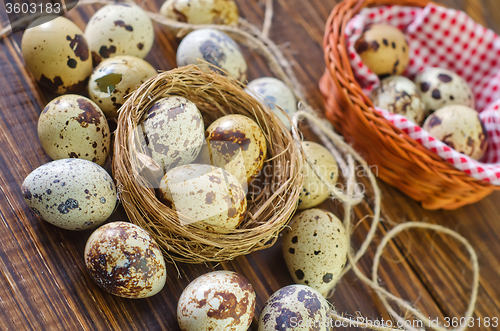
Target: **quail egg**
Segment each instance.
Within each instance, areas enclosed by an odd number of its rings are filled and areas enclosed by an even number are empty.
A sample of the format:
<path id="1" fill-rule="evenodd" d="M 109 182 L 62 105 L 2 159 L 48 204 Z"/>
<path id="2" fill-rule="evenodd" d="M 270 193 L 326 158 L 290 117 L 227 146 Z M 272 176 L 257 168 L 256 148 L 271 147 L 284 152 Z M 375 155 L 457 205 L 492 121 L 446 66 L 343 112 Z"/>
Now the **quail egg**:
<path id="1" fill-rule="evenodd" d="M 214 29 L 198 29 L 188 34 L 180 43 L 177 52 L 177 66 L 183 66 L 193 64 L 199 64 L 199 60 L 203 60 L 213 65 L 212 69 L 222 73 L 221 69 L 229 75 L 242 82 L 246 80 L 247 65 L 239 47 L 234 40 L 224 33 Z"/>
<path id="2" fill-rule="evenodd" d="M 297 104 L 292 90 L 283 82 L 273 77 L 263 77 L 254 80 L 249 83 L 245 91 L 260 101 L 264 101 L 278 117 L 289 130 L 291 127 L 290 119 L 297 110 Z M 285 116 L 281 110 L 276 107 L 277 106 L 284 110 L 289 117 Z"/>
<path id="3" fill-rule="evenodd" d="M 95 227 L 105 222 L 115 209 L 117 198 L 116 188 L 110 175 L 100 166 L 90 161 L 75 158 L 56 160 L 41 166 L 31 172 L 24 181 L 21 188 L 25 201 L 37 216 L 54 225 L 69 230 L 83 230 Z"/>
<path id="4" fill-rule="evenodd" d="M 370 97 L 375 106 L 389 111 L 389 112 L 402 115 L 418 125 L 421 125 L 426 115 L 425 107 L 417 87 L 412 81 L 405 77 L 401 76 L 392 76 L 386 78 L 381 81 L 379 87 L 373 90 Z"/>
<path id="5" fill-rule="evenodd" d="M 224 169 L 236 177 L 242 184 L 245 189 L 252 178 L 258 174 L 263 167 L 267 152 L 267 146 L 265 137 L 262 131 L 255 121 L 244 115 L 233 114 L 221 117 L 212 123 L 207 129 L 205 133 L 208 149 L 209 161 L 205 162 Z"/>
<path id="6" fill-rule="evenodd" d="M 223 232 L 227 229 L 235 229 L 241 222 L 246 214 L 247 202 L 244 189 L 235 177 L 223 169 L 201 164 L 190 164 L 177 167 L 167 172 L 160 182 L 160 200 L 175 211 L 190 218 L 195 222 L 201 221 L 205 223 L 207 230 Z"/>
<path id="7" fill-rule="evenodd" d="M 141 124 L 137 129 L 142 131 L 145 143 L 149 149 L 152 159 L 157 162 L 160 167 L 160 179 L 168 170 L 177 166 L 190 163 L 196 159 L 203 145 L 204 139 L 204 126 L 201 113 L 193 102 L 179 96 L 170 96 L 157 101 L 147 110 L 143 116 Z"/>
<path id="8" fill-rule="evenodd" d="M 179 299 L 177 309 L 177 318 L 181 331 L 209 331 L 214 330 L 237 331 L 244 331 L 248 330 L 253 318 L 256 300 L 256 296 L 253 288 L 250 282 L 244 277 L 236 272 L 228 271 L 214 271 L 198 277 L 187 286 L 182 293 Z"/>
<path id="9" fill-rule="evenodd" d="M 24 33 L 22 40 L 22 53 L 27 67 L 34 77 L 36 81 L 50 92 L 60 94 L 67 93 L 71 93 L 83 90 L 87 84 L 88 78 L 92 71 L 92 61 L 90 57 L 89 47 L 82 31 L 71 21 L 63 17 L 44 16 L 36 19 Z"/>
<path id="10" fill-rule="evenodd" d="M 487 137 L 487 133 L 480 118 L 476 110 L 462 105 L 449 105 L 439 109 L 429 116 L 424 123 L 423 128 L 425 130 L 435 138 L 443 142 L 452 148 L 459 152 L 469 156 L 474 159 L 480 160 L 485 153 L 488 145 Z"/>
<path id="11" fill-rule="evenodd" d="M 105 163 L 110 147 L 110 130 L 104 114 L 94 102 L 80 95 L 63 95 L 51 101 L 45 108 L 40 115 L 38 123 L 38 135 L 44 151 L 53 159 L 74 158 L 80 158 L 92 161 L 100 165 Z"/>
<path id="12" fill-rule="evenodd" d="M 449 70 L 438 68 L 426 68 L 416 75 L 415 82 L 418 87 L 427 111 L 432 113 L 434 111 L 447 105 L 451 105 L 455 104 L 467 106 L 471 108 L 475 108 L 475 98 L 470 88 L 465 80 L 455 73 Z"/>
<path id="13" fill-rule="evenodd" d="M 305 141 L 301 143 L 305 158 L 314 164 L 316 171 L 331 185 L 335 185 L 338 178 L 338 168 L 336 160 L 330 152 L 322 145 L 312 142 Z M 304 163 L 303 173 L 304 175 L 303 187 L 299 195 L 299 199 L 298 210 L 308 209 L 318 205 L 327 199 L 330 195 L 328 188 L 317 175 L 308 163 Z"/>
<path id="14" fill-rule="evenodd" d="M 107 118 L 118 117 L 118 111 L 125 101 L 125 97 L 147 80 L 157 74 L 157 71 L 147 62 L 139 58 L 131 56 L 118 56 L 102 61 L 96 68 L 89 80 L 88 89 L 90 98 L 99 105 Z"/>
<path id="15" fill-rule="evenodd" d="M 318 209 L 315 208 L 303 211 L 295 215 L 287 228 L 283 232 L 283 253 L 289 272 L 296 283 L 307 285 L 317 290 L 325 297 L 334 287 L 345 265 L 348 247 L 348 238 L 344 227 L 342 223 L 334 214 Z"/>
<path id="16" fill-rule="evenodd" d="M 85 30 L 85 36 L 88 42 L 95 66 L 104 59 L 120 55 L 129 55 L 144 58 L 149 52 L 152 47 L 154 40 L 154 31 L 151 19 L 143 9 L 135 4 L 127 3 L 108 4 L 97 11 L 90 19 Z"/>
<path id="17" fill-rule="evenodd" d="M 153 238 L 145 230 L 131 223 L 119 221 L 106 224 L 94 231 L 87 241 L 84 254 L 86 267 L 91 277 L 101 288 L 114 295 L 126 298 L 136 299 L 150 297 L 162 290 L 166 281 L 166 267 L 162 253 Z"/>
<path id="18" fill-rule="evenodd" d="M 269 298 L 262 309 L 258 324 L 258 331 L 265 331 L 286 330 L 303 331 L 308 331 L 312 330 L 321 331 L 326 331 L 330 330 L 328 319 L 329 319 L 330 307 L 325 298 L 317 291 L 309 286 L 301 285 L 289 285 L 278 290 Z"/>
<path id="19" fill-rule="evenodd" d="M 239 15 L 236 3 L 232 0 L 166 0 L 163 4 L 160 10 L 160 14 L 168 18 L 182 22 L 186 22 L 192 24 L 217 24 L 234 25 L 237 23 Z"/>
<path id="20" fill-rule="evenodd" d="M 406 69 L 409 63 L 409 47 L 402 31 L 395 27 L 389 25 L 377 24 L 366 26 L 362 36 L 355 42 L 355 49 L 365 65 L 374 73 L 378 75 L 382 78 L 392 75 L 401 75 Z"/>

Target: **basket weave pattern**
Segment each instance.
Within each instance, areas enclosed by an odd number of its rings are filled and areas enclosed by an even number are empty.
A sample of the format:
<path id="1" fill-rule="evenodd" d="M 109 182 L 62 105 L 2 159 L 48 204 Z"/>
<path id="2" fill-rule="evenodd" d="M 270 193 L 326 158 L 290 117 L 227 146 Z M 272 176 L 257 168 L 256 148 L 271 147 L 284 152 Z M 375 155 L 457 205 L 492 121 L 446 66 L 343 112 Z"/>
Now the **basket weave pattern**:
<path id="1" fill-rule="evenodd" d="M 425 7 L 431 1 L 425 0 L 345 0 L 334 8 L 327 22 L 324 39 L 326 70 L 320 82 L 320 87 L 325 101 L 326 115 L 336 128 L 370 163 L 378 166 L 378 174 L 381 179 L 396 187 L 412 198 L 421 202 L 425 209 L 454 209 L 480 200 L 499 187 L 473 178 L 467 174 L 458 170 L 440 157 L 427 149 L 396 127 L 375 111 L 372 103 L 355 80 L 346 49 L 345 29 L 347 22 L 365 7 L 392 5 Z"/>

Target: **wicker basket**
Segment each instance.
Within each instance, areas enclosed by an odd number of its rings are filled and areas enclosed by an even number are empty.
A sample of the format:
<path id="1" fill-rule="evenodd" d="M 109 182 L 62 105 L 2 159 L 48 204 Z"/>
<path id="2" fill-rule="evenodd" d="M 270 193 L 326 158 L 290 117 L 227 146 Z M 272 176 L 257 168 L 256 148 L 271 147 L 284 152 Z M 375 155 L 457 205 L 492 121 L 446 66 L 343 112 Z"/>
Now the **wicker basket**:
<path id="1" fill-rule="evenodd" d="M 375 112 L 371 101 L 363 92 L 353 75 L 346 48 L 345 28 L 348 21 L 356 15 L 362 8 L 387 5 L 394 5 L 424 7 L 431 2 L 427 0 L 345 0 L 334 8 L 327 22 L 324 39 L 326 70 L 319 84 L 325 101 L 326 115 L 336 128 L 366 159 L 369 163 L 378 166 L 378 174 L 381 179 L 399 189 L 412 198 L 420 202 L 425 209 L 454 209 L 480 200 L 500 187 L 478 180 L 455 168 L 449 163 L 423 146 L 387 121 L 384 117 Z"/>

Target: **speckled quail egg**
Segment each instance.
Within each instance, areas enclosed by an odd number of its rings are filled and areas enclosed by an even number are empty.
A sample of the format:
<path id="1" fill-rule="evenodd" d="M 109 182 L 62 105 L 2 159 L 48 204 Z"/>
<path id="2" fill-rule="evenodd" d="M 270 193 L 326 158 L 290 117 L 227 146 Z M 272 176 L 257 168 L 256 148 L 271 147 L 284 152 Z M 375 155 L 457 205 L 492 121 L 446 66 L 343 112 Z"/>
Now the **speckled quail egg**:
<path id="1" fill-rule="evenodd" d="M 164 258 L 158 246 L 150 234 L 138 226 L 127 222 L 118 221 L 106 224 L 94 231 L 87 241 L 84 254 L 86 267 L 90 275 L 99 286 L 111 294 L 122 297 L 136 299 L 150 297 L 162 290 L 166 281 L 166 268 Z"/>
<path id="2" fill-rule="evenodd" d="M 82 230 L 95 227 L 103 223 L 114 211 L 117 201 L 116 188 L 110 175 L 102 167 L 88 160 L 73 158 L 53 161 L 39 167 L 31 172 L 24 181 L 21 188 L 25 200 L 34 213 L 49 223 L 67 230 Z"/>
<path id="3" fill-rule="evenodd" d="M 253 287 L 250 282 L 243 276 L 235 272 L 223 270 L 211 272 L 198 277 L 187 286 L 182 293 L 179 299 L 177 309 L 177 318 L 181 331 L 209 331 L 214 330 L 237 331 L 247 331 L 253 319 L 256 297 Z"/>
<path id="4" fill-rule="evenodd" d="M 305 141 L 301 143 L 305 158 L 314 164 L 317 172 L 331 185 L 335 185 L 338 178 L 338 167 L 335 159 L 331 153 L 323 146 L 317 143 Z M 298 209 L 301 210 L 315 207 L 327 199 L 330 195 L 328 188 L 316 174 L 308 163 L 304 163 L 303 173 L 304 175 L 303 187 L 299 195 L 299 202 Z"/>
<path id="5" fill-rule="evenodd" d="M 451 105 L 455 104 L 467 106 L 471 108 L 475 108 L 475 98 L 470 88 L 465 80 L 455 73 L 449 70 L 438 68 L 426 68 L 418 73 L 415 79 L 415 82 L 421 95 L 427 111 L 432 113 L 434 111 L 447 105 Z"/>
<path id="6" fill-rule="evenodd" d="M 342 223 L 334 214 L 315 208 L 297 213 L 288 226 L 283 232 L 283 253 L 289 272 L 296 283 L 307 285 L 317 290 L 325 297 L 334 287 L 345 265 L 348 247 L 348 238 L 344 227 Z"/>
<path id="7" fill-rule="evenodd" d="M 204 126 L 201 113 L 193 102 L 179 96 L 171 96 L 159 100 L 152 105 L 143 116 L 141 124 L 138 128 L 142 133 L 145 143 L 149 149 L 152 159 L 157 162 L 160 167 L 160 179 L 168 170 L 177 166 L 190 163 L 196 159 L 203 145 L 204 139 Z"/>
<path id="8" fill-rule="evenodd" d="M 87 39 L 95 66 L 102 60 L 119 55 L 129 55 L 144 58 L 149 52 L 152 47 L 154 40 L 154 30 L 151 20 L 145 11 L 140 7 L 134 4 L 129 3 L 109 4 L 100 9 L 92 16 L 87 25 L 85 31 L 85 36 Z"/>
<path id="9" fill-rule="evenodd" d="M 179 213 L 195 221 L 203 221 L 207 230 L 223 232 L 227 229 L 235 229 L 242 221 L 246 213 L 247 203 L 245 193 L 241 185 L 235 177 L 223 169 L 203 164 L 191 164 L 177 167 L 167 172 L 160 182 L 160 199 L 168 206 Z"/>
<path id="10" fill-rule="evenodd" d="M 217 24 L 234 25 L 237 23 L 239 15 L 236 3 L 232 0 L 166 0 L 163 4 L 160 10 L 160 14 L 168 18 L 182 22 L 186 22 L 192 24 Z"/>
<path id="11" fill-rule="evenodd" d="M 206 61 L 213 65 L 212 69 L 217 71 L 219 67 L 230 76 L 242 82 L 246 80 L 247 65 L 243 55 L 239 47 L 234 40 L 224 33 L 214 29 L 198 29 L 188 34 L 180 43 L 177 52 L 177 66 L 184 66 L 190 64 L 199 64 L 200 59 Z"/>
<path id="12" fill-rule="evenodd" d="M 157 74 L 156 69 L 147 62 L 139 58 L 131 56 L 118 56 L 105 60 L 100 63 L 90 77 L 88 87 L 89 97 L 100 106 L 107 118 L 118 117 L 118 111 L 125 101 L 125 97 L 147 80 Z"/>
<path id="13" fill-rule="evenodd" d="M 391 76 L 382 80 L 377 88 L 373 90 L 370 97 L 375 106 L 406 117 L 410 120 L 418 125 L 421 125 L 426 115 L 425 107 L 417 87 L 412 81 L 405 77 L 401 76 Z"/>
<path id="14" fill-rule="evenodd" d="M 289 118 L 290 116 L 290 119 L 297 110 L 297 104 L 292 90 L 283 82 L 273 77 L 264 77 L 253 80 L 249 83 L 245 91 L 260 101 L 264 101 L 278 117 L 289 130 L 291 126 Z M 282 111 L 277 108 L 277 106 L 284 110 L 288 116 L 288 117 L 284 115 Z"/>
<path id="15" fill-rule="evenodd" d="M 219 167 L 223 168 L 237 178 L 245 189 L 253 177 L 258 174 L 263 167 L 267 152 L 267 146 L 265 137 L 262 131 L 255 121 L 244 115 L 233 114 L 221 117 L 212 123 L 207 129 L 205 133 L 210 161 L 204 162 Z"/>
<path id="16" fill-rule="evenodd" d="M 487 133 L 478 115 L 477 111 L 469 107 L 461 105 L 449 105 L 439 109 L 429 116 L 424 123 L 423 128 L 436 139 L 440 140 L 452 148 L 459 152 L 469 156 L 474 159 L 480 160 L 486 151 L 488 144 L 487 137 Z"/>
<path id="17" fill-rule="evenodd" d="M 317 291 L 309 286 L 301 285 L 289 285 L 278 290 L 268 299 L 259 317 L 258 330 L 262 331 L 289 330 L 300 331 L 308 331 L 312 330 L 321 331 L 325 331 L 330 330 L 329 316 L 330 308 L 328 303 L 324 297 Z"/>
<path id="18" fill-rule="evenodd" d="M 373 72 L 383 78 L 392 75 L 401 75 L 406 69 L 409 63 L 409 47 L 402 31 L 395 27 L 389 25 L 377 24 L 366 26 L 362 36 L 355 42 L 355 49 L 365 65 Z"/>
<path id="19" fill-rule="evenodd" d="M 44 87 L 50 92 L 54 92 L 59 94 L 68 93 L 84 90 L 87 83 L 88 78 L 92 71 L 92 61 L 90 56 L 89 47 L 82 31 L 71 21 L 63 17 L 44 16 L 36 19 L 24 33 L 22 40 L 22 53 L 27 67 L 39 84 Z M 42 21 L 46 21 L 46 23 L 40 24 Z"/>
<path id="20" fill-rule="evenodd" d="M 74 158 L 80 158 L 92 161 L 100 165 L 105 163 L 110 147 L 110 130 L 104 114 L 94 102 L 80 95 L 63 95 L 48 103 L 40 115 L 38 123 L 38 135 L 44 151 L 53 159 Z"/>

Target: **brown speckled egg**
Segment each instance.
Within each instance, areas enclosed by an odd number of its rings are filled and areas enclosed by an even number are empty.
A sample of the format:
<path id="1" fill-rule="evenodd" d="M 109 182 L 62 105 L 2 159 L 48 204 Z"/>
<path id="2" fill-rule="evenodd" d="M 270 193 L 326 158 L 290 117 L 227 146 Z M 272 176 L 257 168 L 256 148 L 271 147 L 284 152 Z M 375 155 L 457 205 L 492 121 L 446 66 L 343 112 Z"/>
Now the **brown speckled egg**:
<path id="1" fill-rule="evenodd" d="M 151 156 L 160 166 L 161 170 L 161 178 L 165 172 L 177 166 L 190 163 L 196 159 L 203 145 L 204 139 L 204 126 L 201 113 L 193 102 L 179 96 L 171 96 L 161 99 L 156 102 L 147 110 L 142 119 L 142 125 L 137 128 L 143 130 L 144 139 L 149 149 Z"/>
<path id="2" fill-rule="evenodd" d="M 174 168 L 165 174 L 160 183 L 160 190 L 161 200 L 174 210 L 196 221 L 202 221 L 206 224 L 206 228 L 212 231 L 224 231 L 224 229 L 234 229 L 240 224 L 246 213 L 247 203 L 245 193 L 241 185 L 236 178 L 225 170 L 208 165 L 200 164 L 191 164 Z"/>
<path id="3" fill-rule="evenodd" d="M 401 75 L 406 69 L 409 63 L 409 47 L 402 31 L 393 26 L 380 24 L 375 24 L 366 27 L 362 35 L 355 43 L 355 49 L 361 58 L 364 64 L 374 73 L 384 78 L 391 75 Z"/>
<path id="4" fill-rule="evenodd" d="M 431 113 L 447 105 L 451 105 L 455 104 L 467 106 L 471 108 L 475 108 L 475 98 L 470 88 L 465 80 L 457 74 L 449 70 L 438 68 L 426 68 L 418 73 L 415 79 L 415 82 L 418 88 L 427 111 Z"/>
<path id="5" fill-rule="evenodd" d="M 247 331 L 253 319 L 256 297 L 253 287 L 250 282 L 243 276 L 235 272 L 225 271 L 219 271 L 211 272 L 198 277 L 187 286 L 182 293 L 179 299 L 177 309 L 177 318 L 181 331 L 209 331 L 214 330 L 237 331 Z"/>
<path id="6" fill-rule="evenodd" d="M 416 85 L 412 81 L 405 77 L 401 76 L 393 76 L 385 78 L 381 81 L 379 87 L 373 90 L 370 97 L 375 106 L 406 117 L 410 120 L 418 125 L 421 125 L 426 115 L 425 106 L 422 100 Z"/>
<path id="7" fill-rule="evenodd" d="M 213 122 L 207 129 L 205 133 L 209 153 L 210 161 L 214 166 L 223 168 L 227 171 L 235 176 L 242 184 L 246 188 L 252 177 L 258 174 L 262 168 L 267 154 L 267 146 L 265 137 L 262 131 L 255 121 L 243 115 L 233 115 L 225 115 Z"/>
<path id="8" fill-rule="evenodd" d="M 263 309 L 259 318 L 258 331 L 272 331 L 281 330 L 308 331 L 312 330 L 319 331 L 327 331 L 331 330 L 329 326 L 329 318 L 330 306 L 324 297 L 317 291 L 309 286 L 301 285 L 289 285 L 278 290 L 268 299 Z"/>
<path id="9" fill-rule="evenodd" d="M 326 200 L 330 195 L 328 188 L 316 174 L 309 164 L 310 163 L 304 163 L 303 173 L 304 175 L 303 187 L 299 195 L 299 202 L 298 209 L 302 210 L 314 207 Z M 317 143 L 305 141 L 302 144 L 304 155 L 308 160 L 314 164 L 318 173 L 332 185 L 336 184 L 338 177 L 338 167 L 335 159 L 331 153 L 323 146 Z"/>
<path id="10" fill-rule="evenodd" d="M 345 265 L 348 247 L 348 238 L 344 227 L 342 223 L 334 214 L 315 208 L 303 211 L 295 215 L 287 228 L 283 232 L 283 253 L 289 272 L 296 283 L 310 286 L 325 296 L 333 289 Z"/>
<path id="11" fill-rule="evenodd" d="M 21 188 L 26 202 L 37 215 L 49 223 L 68 230 L 83 230 L 95 227 L 106 221 L 114 211 L 117 201 L 117 195 L 115 186 L 111 177 L 103 168 L 93 162 L 81 159 L 73 158 L 53 161 L 39 167 L 31 172 L 24 181 Z"/>
<path id="12" fill-rule="evenodd" d="M 237 23 L 239 15 L 236 3 L 232 0 L 166 0 L 161 7 L 160 14 L 168 18 L 182 22 L 186 22 L 192 24 L 217 24 L 234 25 Z"/>
<path id="13" fill-rule="evenodd" d="M 162 253 L 153 238 L 144 230 L 138 226 L 127 222 L 113 222 L 102 226 L 93 232 L 87 241 L 84 254 L 86 267 L 90 275 L 99 286 L 111 294 L 122 297 L 136 299 L 150 297 L 162 290 L 166 281 L 166 267 Z"/>
<path id="14" fill-rule="evenodd" d="M 144 82 L 157 74 L 157 71 L 147 62 L 139 58 L 131 56 L 117 56 L 110 59 L 106 59 L 100 63 L 90 77 L 88 87 L 89 95 L 92 100 L 97 103 L 108 119 L 118 116 L 118 111 L 125 101 L 125 97 L 131 93 Z"/>
<path id="15" fill-rule="evenodd" d="M 51 92 L 60 94 L 77 92 L 85 89 L 88 78 L 92 71 L 92 60 L 90 56 L 89 47 L 82 31 L 72 22 L 66 18 L 60 16 L 47 22 L 47 18 L 53 18 L 53 16 L 45 16 L 37 19 L 32 23 L 31 27 L 24 32 L 22 40 L 22 52 L 27 67 L 33 75 L 37 82 Z M 42 21 L 46 21 L 46 23 L 40 24 Z"/>
<path id="16" fill-rule="evenodd" d="M 38 123 L 38 135 L 44 150 L 52 159 L 75 158 L 80 158 L 92 161 L 100 165 L 105 163 L 110 147 L 110 130 L 104 114 L 94 102 L 80 95 L 63 95 L 48 103 L 40 115 Z"/>
<path id="17" fill-rule="evenodd" d="M 469 156 L 474 159 L 480 160 L 486 151 L 488 145 L 487 138 L 487 134 L 476 110 L 462 105 L 448 105 L 436 111 L 428 117 L 424 123 L 423 128 L 436 139 L 440 140 L 452 148 L 459 152 Z"/>
<path id="18" fill-rule="evenodd" d="M 152 21 L 144 10 L 140 7 L 134 4 L 128 3 L 120 3 L 106 5 L 97 11 L 90 19 L 85 30 L 85 36 L 89 45 L 94 65 L 96 65 L 101 61 L 108 58 L 121 55 L 129 55 L 144 58 L 149 52 L 153 45 L 154 39 L 154 31 Z"/>

